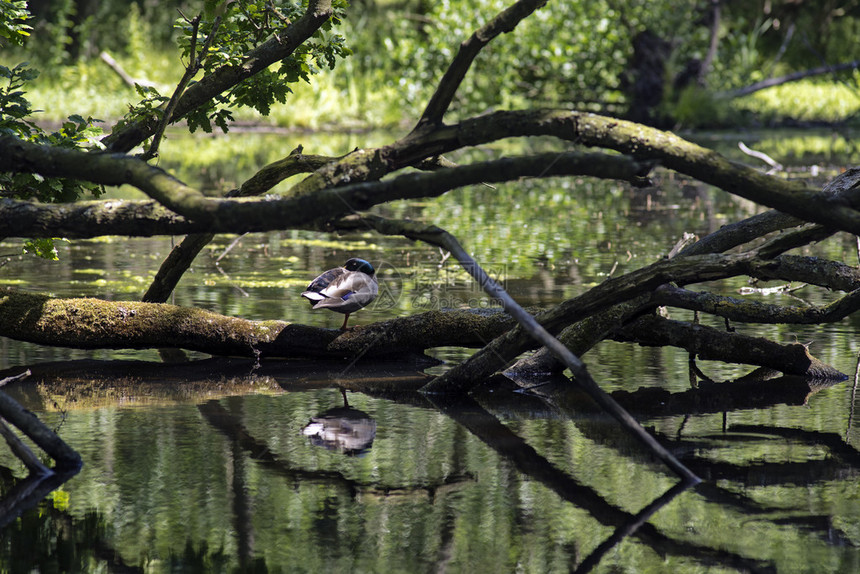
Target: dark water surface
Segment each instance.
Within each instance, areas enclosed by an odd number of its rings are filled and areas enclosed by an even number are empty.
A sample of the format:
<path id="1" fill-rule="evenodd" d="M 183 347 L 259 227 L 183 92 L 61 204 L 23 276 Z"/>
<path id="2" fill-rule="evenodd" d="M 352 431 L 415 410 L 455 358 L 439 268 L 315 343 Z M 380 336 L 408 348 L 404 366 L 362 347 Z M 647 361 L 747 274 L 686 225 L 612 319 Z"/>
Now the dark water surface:
<path id="1" fill-rule="evenodd" d="M 860 429 L 855 421 L 859 318 L 825 326 L 737 326 L 744 332 L 783 342 L 811 342 L 811 353 L 849 375 L 845 382 L 820 383 L 784 378 L 761 382 L 721 382 L 691 387 L 686 352 L 603 343 L 584 356 L 593 377 L 705 481 L 699 487 L 672 493 L 677 479 L 571 386 L 544 386 L 531 397 L 495 380 L 472 399 L 444 399 L 410 392 L 429 377 L 464 359 L 469 351 L 443 348 L 428 353 L 444 362 L 425 366 L 404 362 L 327 364 L 192 357 L 189 365 L 164 365 L 155 351 L 92 351 L 49 349 L 0 338 L 0 378 L 31 368 L 31 378 L 4 388 L 83 455 L 83 469 L 0 530 L 0 572 L 565 572 L 580 569 L 601 572 L 860 572 Z M 594 181 L 522 181 L 493 190 L 475 186 L 429 202 L 388 205 L 380 214 L 429 220 L 451 231 L 523 305 L 548 306 L 664 256 L 684 232 L 703 234 L 755 212 L 755 206 L 679 177 L 663 173 L 656 187 L 644 190 Z M 440 307 L 494 306 L 457 266 L 435 248 L 367 233 L 346 236 L 287 232 L 218 238 L 179 285 L 174 303 L 252 319 L 280 319 L 336 328 L 341 316 L 311 311 L 298 294 L 316 273 L 362 255 L 379 269 L 381 298 L 350 320 L 357 325 Z M 138 300 L 171 245 L 171 238 L 83 241 L 60 245 L 60 262 L 11 259 L 0 271 L 0 283 L 17 289 L 66 295 Z M 0 446 L 0 493 L 6 501 L 18 495 L 27 472 L 4 445 Z M 789 294 L 756 297 L 779 304 L 827 303 L 839 295 L 806 287 Z M 856 263 L 856 239 L 837 236 L 815 247 L 815 254 Z M 248 165 L 273 160 L 295 146 L 257 135 Z M 736 380 L 751 368 L 702 362 L 697 365 L 714 381 Z M 228 187 L 246 177 L 218 164 L 199 185 Z M 821 163 L 821 177 L 854 160 L 850 152 Z M 735 296 L 743 281 L 728 281 L 706 287 Z M 0 245 L 3 255 L 18 251 L 21 244 L 9 238 Z M 489 147 L 473 152 L 483 158 L 505 151 Z M 391 391 L 369 393 L 383 379 Z M 792 174 L 808 178 L 809 168 Z"/>

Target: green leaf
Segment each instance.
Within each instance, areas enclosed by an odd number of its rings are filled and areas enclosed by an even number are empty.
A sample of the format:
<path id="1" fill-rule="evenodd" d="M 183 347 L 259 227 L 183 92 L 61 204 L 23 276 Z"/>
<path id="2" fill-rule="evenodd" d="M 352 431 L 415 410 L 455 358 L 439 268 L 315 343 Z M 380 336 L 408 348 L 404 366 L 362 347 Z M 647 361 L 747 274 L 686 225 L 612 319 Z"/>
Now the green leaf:
<path id="1" fill-rule="evenodd" d="M 22 252 L 25 254 L 29 253 L 37 256 L 41 258 L 54 261 L 59 260 L 59 255 L 54 242 L 57 241 L 68 241 L 61 238 L 38 238 L 25 241 Z"/>

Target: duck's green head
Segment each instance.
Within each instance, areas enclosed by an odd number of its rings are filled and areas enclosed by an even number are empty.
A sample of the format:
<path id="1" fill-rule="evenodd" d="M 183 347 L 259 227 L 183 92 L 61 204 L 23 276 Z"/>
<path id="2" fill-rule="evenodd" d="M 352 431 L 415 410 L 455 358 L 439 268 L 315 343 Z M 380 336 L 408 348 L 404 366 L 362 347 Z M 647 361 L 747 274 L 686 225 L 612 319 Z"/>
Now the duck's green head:
<path id="1" fill-rule="evenodd" d="M 375 273 L 373 266 L 367 261 L 359 258 L 351 258 L 345 263 L 343 267 L 348 271 L 357 271 L 362 272 L 372 277 Z"/>

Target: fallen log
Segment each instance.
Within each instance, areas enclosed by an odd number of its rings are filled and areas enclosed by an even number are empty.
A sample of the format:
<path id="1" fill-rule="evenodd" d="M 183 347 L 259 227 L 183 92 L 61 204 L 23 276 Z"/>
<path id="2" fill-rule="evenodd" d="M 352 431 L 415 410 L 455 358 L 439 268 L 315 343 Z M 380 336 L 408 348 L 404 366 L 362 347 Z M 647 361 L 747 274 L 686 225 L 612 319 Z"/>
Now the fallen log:
<path id="1" fill-rule="evenodd" d="M 440 346 L 479 347 L 513 327 L 515 321 L 500 310 L 437 310 L 350 329 L 345 332 L 275 320 L 255 321 L 222 315 L 201 309 L 132 301 L 109 301 L 91 298 L 56 299 L 45 295 L 6 290 L 0 292 L 0 336 L 43 345 L 90 349 L 102 348 L 117 349 L 178 348 L 223 356 L 298 358 L 314 357 L 349 358 L 360 356 L 372 357 L 417 352 Z"/>

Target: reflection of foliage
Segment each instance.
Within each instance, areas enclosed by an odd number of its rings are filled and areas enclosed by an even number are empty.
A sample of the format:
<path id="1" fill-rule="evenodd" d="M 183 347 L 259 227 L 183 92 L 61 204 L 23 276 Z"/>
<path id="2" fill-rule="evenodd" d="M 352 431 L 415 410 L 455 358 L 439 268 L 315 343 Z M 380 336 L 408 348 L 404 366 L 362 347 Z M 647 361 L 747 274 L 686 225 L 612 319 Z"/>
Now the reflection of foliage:
<path id="1" fill-rule="evenodd" d="M 440 548 L 450 549 L 453 563 L 481 565 L 480 571 L 563 571 L 612 533 L 613 516 L 638 510 L 672 481 L 632 453 L 630 443 L 581 405 L 570 419 L 543 405 L 519 412 L 503 400 L 482 399 L 505 410 L 506 438 L 517 434 L 524 441 L 486 441 L 437 411 L 350 392 L 349 401 L 385 423 L 385 431 L 364 458 L 347 458 L 309 446 L 299 431 L 302 425 L 321 410 L 340 404 L 340 394 L 332 388 L 265 395 L 252 393 L 254 377 L 215 380 L 190 392 L 187 385 L 142 382 L 133 376 L 139 398 L 170 387 L 176 397 L 155 407 L 117 408 L 115 390 L 97 382 L 91 385 L 102 400 L 82 399 L 69 410 L 64 430 L 79 439 L 87 463 L 79 476 L 37 511 L 25 514 L 0 535 L 0 559 L 10 572 L 106 570 L 257 571 L 389 571 L 395 562 L 403 571 L 421 572 L 438 560 Z M 658 435 L 680 447 L 696 446 L 695 459 L 720 477 L 720 483 L 654 516 L 661 539 L 689 547 L 691 524 L 696 526 L 696 542 L 738 555 L 772 560 L 780 572 L 817 556 L 822 572 L 851 571 L 858 537 L 856 489 L 852 488 L 856 455 L 839 443 L 847 409 L 841 392 L 815 394 L 812 416 L 798 416 L 799 407 L 730 411 L 732 427 L 725 431 L 721 412 L 686 417 L 676 414 L 649 419 Z M 697 572 L 693 559 L 640 538 L 629 539 L 624 550 L 606 559 L 604 570 Z M 666 362 L 669 371 L 654 371 L 652 349 L 627 346 L 607 353 L 598 368 L 618 368 L 617 381 L 628 380 L 629 369 L 652 370 L 644 380 L 683 384 L 686 361 Z M 253 452 L 207 422 L 196 405 L 233 388 L 232 395 L 215 403 L 241 420 L 239 428 L 268 448 Z M 581 505 L 564 503 L 552 485 L 541 482 L 538 475 L 569 476 L 579 487 Z M 533 465 L 533 475 L 516 471 L 515 449 L 527 449 L 530 462 L 544 456 L 555 468 Z M 735 536 L 724 524 L 740 524 L 756 515 L 756 537 Z M 253 539 L 254 554 L 244 557 L 241 544 Z M 452 486 L 451 476 L 476 476 Z M 373 484 L 355 493 L 348 484 Z M 833 517 L 824 524 L 813 521 L 818 515 Z M 849 533 L 849 540 L 834 538 L 840 531 Z M 262 453 L 281 465 L 256 458 Z M 594 504 L 606 509 L 613 513 L 594 512 Z M 68 387 L 82 390 L 79 378 Z M 300 474 L 317 480 L 295 480 Z M 786 431 L 776 426 L 805 429 Z"/>

